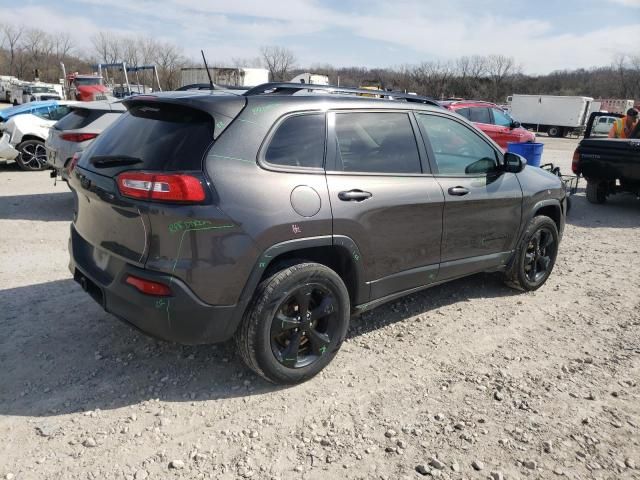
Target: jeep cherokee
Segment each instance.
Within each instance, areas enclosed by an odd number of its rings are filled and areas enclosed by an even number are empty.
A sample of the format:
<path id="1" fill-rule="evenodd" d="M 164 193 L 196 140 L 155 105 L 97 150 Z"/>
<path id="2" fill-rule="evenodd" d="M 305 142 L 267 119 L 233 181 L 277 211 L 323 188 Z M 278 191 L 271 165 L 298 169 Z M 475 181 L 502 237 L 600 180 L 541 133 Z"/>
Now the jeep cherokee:
<path id="1" fill-rule="evenodd" d="M 566 211 L 565 190 L 558 178 L 538 168 L 526 167 L 523 157 L 501 151 L 498 145 L 464 119 L 422 97 L 385 92 L 372 99 L 367 91 L 295 84 L 267 84 L 240 94 L 216 91 L 174 92 L 125 99 L 127 110 L 68 169 L 75 202 L 70 241 L 70 269 L 78 283 L 109 312 L 152 336 L 187 344 L 216 343 L 235 337 L 239 353 L 250 368 L 273 383 L 297 383 L 314 376 L 331 361 L 343 343 L 351 316 L 407 294 L 477 272 L 502 272 L 510 286 L 534 291 L 548 279 L 556 259 Z"/>

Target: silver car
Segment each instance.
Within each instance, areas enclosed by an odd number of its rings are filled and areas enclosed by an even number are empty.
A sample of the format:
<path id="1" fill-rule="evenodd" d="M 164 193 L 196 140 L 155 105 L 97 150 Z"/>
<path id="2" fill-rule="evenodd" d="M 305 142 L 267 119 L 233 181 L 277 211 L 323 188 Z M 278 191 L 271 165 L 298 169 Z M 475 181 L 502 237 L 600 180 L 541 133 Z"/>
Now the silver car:
<path id="1" fill-rule="evenodd" d="M 85 150 L 97 136 L 116 120 L 120 115 L 126 111 L 126 107 L 120 102 L 96 101 L 94 102 L 84 102 L 73 106 L 71 112 L 55 124 L 50 130 L 45 143 L 47 154 L 47 162 L 64 180 L 67 165 L 75 153 Z"/>

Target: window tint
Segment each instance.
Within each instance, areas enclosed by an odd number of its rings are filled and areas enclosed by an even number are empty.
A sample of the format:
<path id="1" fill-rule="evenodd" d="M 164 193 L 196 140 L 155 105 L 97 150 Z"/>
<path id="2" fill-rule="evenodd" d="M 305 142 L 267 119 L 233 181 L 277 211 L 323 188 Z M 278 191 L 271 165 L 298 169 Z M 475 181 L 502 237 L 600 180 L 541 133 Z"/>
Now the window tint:
<path id="1" fill-rule="evenodd" d="M 419 155 L 415 137 L 408 115 L 404 113 L 341 113 L 336 115 L 336 125 L 338 168 L 342 167 L 343 171 L 382 173 L 421 173 Z"/>
<path id="2" fill-rule="evenodd" d="M 279 126 L 269 145 L 265 155 L 265 160 L 269 163 L 276 165 L 299 167 L 323 168 L 325 137 L 325 114 L 307 114 L 289 117 Z"/>
<path id="3" fill-rule="evenodd" d="M 503 111 L 494 107 L 492 110 L 495 124 L 501 126 L 510 127 L 512 123 L 512 119 Z"/>
<path id="4" fill-rule="evenodd" d="M 88 125 L 103 115 L 108 112 L 103 110 L 99 110 L 80 108 L 73 108 L 71 112 L 56 123 L 55 128 L 58 130 L 70 130 L 82 128 Z"/>
<path id="5" fill-rule="evenodd" d="M 480 107 L 473 107 L 469 109 L 470 113 L 469 119 L 473 122 L 491 124 L 491 120 L 490 113 L 488 108 Z"/>
<path id="6" fill-rule="evenodd" d="M 201 168 L 204 154 L 213 140 L 214 119 L 202 111 L 176 105 L 150 103 L 148 104 L 137 104 L 133 106 L 100 135 L 81 158 L 88 160 L 96 156 L 122 156 L 133 157 L 143 162 L 134 165 L 136 169 L 165 170 L 197 170 Z"/>
<path id="7" fill-rule="evenodd" d="M 497 156 L 493 148 L 469 128 L 451 119 L 434 115 L 419 114 L 418 117 L 425 130 L 435 156 L 435 160 L 440 174 L 448 175 L 471 174 L 485 174 L 496 170 L 497 164 Z"/>
<path id="8" fill-rule="evenodd" d="M 455 110 L 455 112 L 469 120 L 470 120 L 471 116 L 471 113 L 469 108 L 460 108 L 462 109 Z"/>
<path id="9" fill-rule="evenodd" d="M 44 119 L 57 121 L 67 115 L 70 111 L 69 107 L 61 105 L 62 106 L 50 107 L 45 110 L 34 111 L 33 114 L 39 117 Z"/>

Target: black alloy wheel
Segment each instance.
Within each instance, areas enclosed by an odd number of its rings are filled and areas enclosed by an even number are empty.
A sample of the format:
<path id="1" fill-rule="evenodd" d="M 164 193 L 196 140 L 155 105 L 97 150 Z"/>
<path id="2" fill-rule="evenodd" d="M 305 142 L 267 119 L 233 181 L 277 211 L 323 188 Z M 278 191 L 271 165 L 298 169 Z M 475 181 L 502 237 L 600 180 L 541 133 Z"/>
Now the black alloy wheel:
<path id="1" fill-rule="evenodd" d="M 534 234 L 529 241 L 525 255 L 524 269 L 527 279 L 532 283 L 537 284 L 547 277 L 550 273 L 550 266 L 552 266 L 552 260 L 556 255 L 557 247 L 554 236 L 550 229 L 542 227 Z"/>
<path id="2" fill-rule="evenodd" d="M 272 351 L 279 363 L 289 368 L 299 368 L 308 366 L 324 355 L 330 347 L 339 327 L 338 314 L 338 305 L 334 294 L 325 286 L 318 284 L 305 284 L 294 291 L 281 303 L 273 319 L 271 330 L 271 345 Z"/>
<path id="3" fill-rule="evenodd" d="M 550 218 L 542 214 L 531 219 L 525 229 L 512 258 L 504 274 L 504 278 L 507 285 L 518 290 L 533 291 L 541 287 L 548 279 L 554 267 L 557 257 L 560 237 L 557 224 Z"/>
<path id="4" fill-rule="evenodd" d="M 290 260 L 285 263 L 274 265 L 258 286 L 251 302 L 235 335 L 238 352 L 248 367 L 268 381 L 278 384 L 297 384 L 312 378 L 326 367 L 337 354 L 345 338 L 349 324 L 351 309 L 349 293 L 342 278 L 332 269 L 322 264 L 301 260 Z"/>

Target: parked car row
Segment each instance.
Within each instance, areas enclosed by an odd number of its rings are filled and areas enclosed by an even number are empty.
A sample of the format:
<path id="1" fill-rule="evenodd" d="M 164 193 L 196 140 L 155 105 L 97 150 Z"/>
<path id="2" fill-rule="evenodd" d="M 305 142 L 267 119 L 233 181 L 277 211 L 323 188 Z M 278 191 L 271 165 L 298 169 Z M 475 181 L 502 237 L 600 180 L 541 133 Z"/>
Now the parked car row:
<path id="1" fill-rule="evenodd" d="M 83 150 L 126 109 L 121 103 L 104 101 L 88 102 L 64 101 L 37 101 L 0 111 L 0 162 L 15 161 L 23 170 L 40 170 L 51 167 L 57 175 L 65 176 L 65 167 L 75 153 Z"/>

